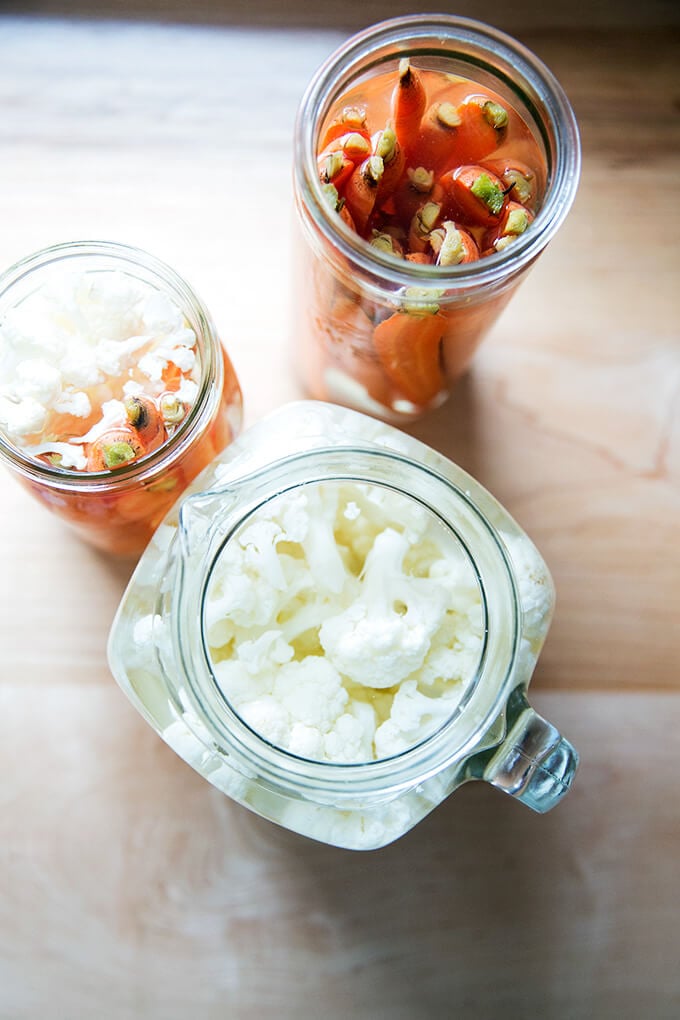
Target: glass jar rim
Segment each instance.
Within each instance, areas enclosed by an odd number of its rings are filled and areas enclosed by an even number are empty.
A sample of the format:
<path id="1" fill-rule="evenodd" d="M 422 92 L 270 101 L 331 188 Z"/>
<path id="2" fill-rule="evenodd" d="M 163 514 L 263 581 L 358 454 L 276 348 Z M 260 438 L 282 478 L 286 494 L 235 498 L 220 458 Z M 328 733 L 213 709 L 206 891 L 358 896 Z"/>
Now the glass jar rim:
<path id="1" fill-rule="evenodd" d="M 456 760 L 464 758 L 505 694 L 519 645 L 520 608 L 515 579 L 509 558 L 490 521 L 468 493 L 430 466 L 390 449 L 374 449 L 362 446 L 333 447 L 306 450 L 263 467 L 227 487 L 229 498 L 235 506 L 238 485 L 260 484 L 256 497 L 239 507 L 238 517 L 228 523 L 207 562 L 183 571 L 173 633 L 178 649 L 195 648 L 196 659 L 181 657 L 193 696 L 198 701 L 203 722 L 208 720 L 218 742 L 228 737 L 232 753 L 241 753 L 247 760 L 247 767 L 256 767 L 259 775 L 275 785 L 290 781 L 342 796 L 342 789 L 349 779 L 355 794 L 359 785 L 366 793 L 411 786 L 413 776 L 435 775 Z M 454 747 L 446 739 L 470 708 L 491 693 L 480 689 L 480 679 L 489 659 L 482 655 L 460 707 L 432 734 L 398 754 L 375 760 L 347 763 L 329 762 L 303 758 L 272 743 L 254 730 L 225 702 L 228 715 L 236 720 L 236 731 L 230 729 L 207 704 L 196 678 L 205 671 L 206 678 L 215 686 L 204 630 L 205 600 L 213 566 L 222 549 L 248 516 L 286 488 L 332 480 L 350 480 L 389 485 L 394 490 L 421 504 L 449 528 L 468 556 L 476 574 L 484 606 L 486 628 L 493 629 L 500 606 L 497 595 L 492 598 L 479 567 L 479 560 L 462 533 L 445 517 L 435 503 L 405 486 L 402 480 L 387 482 L 365 472 L 368 464 L 396 467 L 427 483 L 444 487 L 451 498 L 466 505 L 490 542 L 500 570 L 508 582 L 508 606 L 512 654 L 487 712 L 470 711 L 475 724 Z M 184 502 L 180 517 L 180 533 L 183 529 L 193 501 L 208 501 L 225 495 L 220 487 L 193 495 Z M 186 627 L 198 623 L 201 634 L 197 649 Z M 353 467 L 342 471 L 334 465 L 346 456 Z"/>
<path id="2" fill-rule="evenodd" d="M 126 484 L 138 484 L 155 475 L 161 462 L 165 468 L 180 457 L 192 439 L 196 425 L 202 418 L 206 400 L 214 379 L 218 380 L 222 369 L 221 359 L 215 356 L 214 345 L 220 342 L 206 306 L 190 285 L 169 265 L 143 249 L 118 242 L 101 240 L 79 240 L 62 242 L 46 247 L 21 258 L 0 274 L 0 303 L 10 290 L 35 271 L 45 267 L 78 258 L 105 258 L 145 270 L 173 291 L 173 296 L 181 298 L 181 311 L 189 310 L 198 326 L 196 342 L 200 345 L 201 375 L 198 393 L 189 413 L 170 438 L 157 449 L 128 465 L 122 465 L 114 470 L 87 472 L 50 465 L 25 454 L 0 431 L 0 457 L 24 475 L 45 485 L 85 491 L 107 488 L 114 483 L 118 489 Z"/>
<path id="3" fill-rule="evenodd" d="M 317 70 L 300 101 L 295 126 L 295 179 L 298 196 L 302 196 L 315 224 L 337 250 L 337 254 L 369 274 L 378 271 L 383 279 L 394 287 L 430 285 L 456 292 L 472 285 L 490 285 L 518 273 L 534 260 L 556 233 L 573 203 L 580 175 L 581 151 L 577 121 L 565 92 L 549 68 L 523 44 L 501 30 L 472 19 L 443 14 L 421 14 L 384 20 L 355 34 L 334 51 Z M 446 43 L 464 45 L 490 60 L 501 58 L 512 72 L 505 75 L 516 93 L 520 83 L 527 97 L 532 94 L 544 111 L 555 142 L 554 176 L 530 230 L 518 236 L 510 247 L 475 261 L 445 268 L 399 260 L 360 238 L 334 213 L 324 196 L 318 174 L 315 131 L 328 105 L 328 90 L 341 70 L 359 69 L 368 59 L 374 67 L 395 55 L 380 56 L 380 46 L 401 46 L 396 54 L 413 55 L 415 44 L 423 47 L 427 38 L 438 45 L 442 55 L 447 55 Z M 488 63 L 486 70 L 498 80 L 499 70 Z M 470 54 L 456 52 L 459 60 Z"/>

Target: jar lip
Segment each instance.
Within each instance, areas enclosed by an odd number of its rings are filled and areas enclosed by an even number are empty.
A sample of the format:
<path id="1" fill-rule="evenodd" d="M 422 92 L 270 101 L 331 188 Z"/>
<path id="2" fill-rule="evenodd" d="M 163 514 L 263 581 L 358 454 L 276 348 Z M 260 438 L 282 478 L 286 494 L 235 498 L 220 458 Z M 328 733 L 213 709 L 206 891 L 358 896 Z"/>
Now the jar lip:
<path id="1" fill-rule="evenodd" d="M 332 480 L 355 480 L 380 485 L 386 482 L 366 475 L 367 461 L 397 464 L 445 487 L 471 511 L 490 539 L 503 574 L 509 580 L 512 656 L 504 676 L 499 679 L 491 710 L 476 719 L 474 728 L 453 746 L 447 740 L 453 726 L 458 724 L 477 695 L 487 659 L 492 600 L 474 554 L 464 536 L 429 499 L 416 495 L 399 480 L 390 484 L 393 489 L 423 506 L 451 530 L 467 556 L 474 571 L 481 596 L 484 615 L 484 642 L 476 670 L 461 701 L 447 720 L 435 731 L 402 752 L 380 759 L 346 763 L 307 759 L 270 742 L 245 722 L 223 695 L 220 700 L 236 730 L 232 729 L 211 710 L 196 681 L 198 658 L 190 674 L 193 695 L 200 703 L 203 720 L 209 719 L 220 740 L 229 739 L 232 752 L 243 754 L 260 775 L 277 784 L 288 779 L 338 793 L 349 778 L 370 790 L 377 783 L 380 789 L 411 786 L 415 768 L 420 778 L 437 773 L 453 761 L 464 758 L 497 702 L 503 698 L 517 650 L 520 634 L 519 598 L 510 559 L 493 525 L 467 492 L 431 466 L 391 449 L 379 449 L 354 444 L 305 450 L 243 477 L 240 483 L 249 484 L 276 469 L 268 494 L 260 490 L 255 499 L 240 509 L 239 516 L 221 533 L 219 544 L 210 551 L 209 561 L 204 563 L 201 577 L 193 567 L 191 580 L 185 572 L 180 585 L 180 603 L 185 603 L 178 619 L 180 630 L 173 629 L 181 646 L 191 644 L 187 635 L 182 639 L 180 618 L 185 611 L 187 621 L 200 622 L 200 661 L 213 688 L 217 689 L 205 632 L 205 602 L 213 568 L 223 549 L 244 522 L 263 505 L 283 491 L 279 475 L 288 475 L 287 489 Z M 339 459 L 351 454 L 352 469 L 324 474 L 325 461 Z M 222 494 L 218 487 L 198 494 L 193 498 L 209 500 Z M 295 466 L 301 470 L 301 476 L 289 477 Z M 228 491 L 233 499 L 235 484 L 230 481 Z M 187 593 L 186 584 L 192 585 L 192 593 Z"/>
<path id="2" fill-rule="evenodd" d="M 501 30 L 472 19 L 443 14 L 422 14 L 385 20 L 352 36 L 333 52 L 318 69 L 303 95 L 296 118 L 295 141 L 297 156 L 295 161 L 296 185 L 316 225 L 344 257 L 368 273 L 377 273 L 393 287 L 430 284 L 453 292 L 471 285 L 488 285 L 515 274 L 537 257 L 559 228 L 573 203 L 580 175 L 581 151 L 578 126 L 570 103 L 561 85 L 546 65 L 524 45 Z M 530 230 L 521 235 L 507 248 L 476 261 L 445 268 L 394 259 L 380 249 L 369 245 L 336 216 L 324 196 L 318 174 L 315 132 L 322 116 L 329 89 L 340 70 L 361 67 L 362 61 L 374 59 L 373 67 L 381 61 L 374 55 L 381 44 L 401 45 L 401 53 L 413 53 L 413 43 L 423 45 L 428 38 L 436 42 L 445 56 L 445 43 L 463 44 L 492 60 L 501 58 L 512 73 L 506 74 L 516 90 L 519 83 L 525 93 L 535 95 L 543 109 L 551 130 L 555 147 L 553 174 L 545 197 Z M 500 71 L 488 65 L 487 70 L 498 79 Z M 460 60 L 467 54 L 457 53 Z"/>
<path id="3" fill-rule="evenodd" d="M 13 444 L 0 428 L 0 455 L 19 471 L 44 485 L 86 490 L 106 488 L 113 483 L 120 487 L 125 481 L 138 483 L 155 474 L 160 462 L 166 466 L 180 456 L 191 436 L 203 409 L 213 381 L 222 372 L 221 359 L 215 356 L 212 342 L 219 343 L 214 325 L 206 306 L 190 285 L 171 266 L 145 250 L 119 242 L 102 240 L 76 240 L 57 243 L 26 255 L 0 273 L 0 301 L 14 286 L 37 270 L 73 259 L 102 258 L 120 262 L 122 269 L 125 265 L 146 270 L 172 291 L 183 311 L 190 310 L 197 326 L 197 342 L 200 347 L 201 377 L 196 399 L 187 416 L 169 439 L 157 449 L 128 465 L 123 465 L 112 471 L 84 472 L 69 468 L 62 468 L 38 461 Z"/>

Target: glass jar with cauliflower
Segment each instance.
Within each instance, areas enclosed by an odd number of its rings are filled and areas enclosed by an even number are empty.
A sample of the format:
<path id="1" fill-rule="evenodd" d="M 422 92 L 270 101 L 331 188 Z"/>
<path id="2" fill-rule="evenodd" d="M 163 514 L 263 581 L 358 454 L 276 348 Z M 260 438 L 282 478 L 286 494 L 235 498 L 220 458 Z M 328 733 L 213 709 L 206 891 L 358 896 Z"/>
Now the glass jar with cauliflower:
<path id="1" fill-rule="evenodd" d="M 181 491 L 240 430 L 241 394 L 235 372 L 201 301 L 174 271 L 147 253 L 119 244 L 100 242 L 61 244 L 23 259 L 0 276 L 0 458 L 35 497 L 75 528 L 81 537 L 108 552 L 125 556 L 139 554 Z"/>
<path id="2" fill-rule="evenodd" d="M 356 849 L 373 849 L 399 838 L 466 780 L 483 779 L 541 812 L 555 805 L 569 788 L 578 760 L 573 747 L 529 706 L 525 692 L 549 627 L 554 597 L 550 575 L 539 553 L 510 515 L 474 479 L 432 449 L 376 419 L 330 404 L 302 402 L 285 406 L 245 432 L 207 468 L 165 518 L 142 557 L 119 608 L 109 639 L 110 667 L 124 691 L 164 740 L 202 775 L 238 803 L 294 831 L 331 844 Z"/>

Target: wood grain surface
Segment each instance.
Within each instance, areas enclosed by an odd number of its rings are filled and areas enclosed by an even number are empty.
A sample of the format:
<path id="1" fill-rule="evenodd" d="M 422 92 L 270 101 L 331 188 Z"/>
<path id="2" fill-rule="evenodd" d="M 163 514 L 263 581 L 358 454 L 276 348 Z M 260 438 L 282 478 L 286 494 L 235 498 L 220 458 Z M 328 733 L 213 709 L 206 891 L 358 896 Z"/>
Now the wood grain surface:
<path id="1" fill-rule="evenodd" d="M 448 404 L 410 430 L 460 463 L 498 496 L 533 537 L 554 573 L 558 611 L 532 686 L 537 706 L 580 748 L 584 760 L 573 792 L 554 813 L 541 819 L 482 785 L 464 788 L 402 841 L 376 854 L 350 854 L 305 841 L 255 818 L 219 795 L 170 752 L 130 707 L 108 673 L 104 642 L 131 567 L 87 549 L 2 472 L 0 488 L 0 1012 L 1 1020 L 205 1017 L 400 1020 L 545 1016 L 562 1020 L 678 1017 L 678 816 L 676 782 L 680 699 L 680 88 L 675 5 L 593 5 L 581 19 L 524 0 L 516 9 L 494 4 L 485 18 L 515 31 L 558 75 L 576 108 L 584 147 L 583 183 L 569 219 L 501 318 Z M 390 9 L 375 1 L 338 10 L 267 4 L 139 5 L 133 21 L 109 20 L 124 7 L 100 5 L 89 19 L 57 16 L 86 6 L 27 3 L 0 17 L 0 267 L 52 242 L 103 237 L 143 247 L 169 262 L 196 287 L 213 313 L 244 387 L 247 424 L 300 393 L 288 352 L 292 128 L 297 102 L 313 71 L 351 27 L 385 16 Z M 160 12 L 174 24 L 147 20 Z"/>

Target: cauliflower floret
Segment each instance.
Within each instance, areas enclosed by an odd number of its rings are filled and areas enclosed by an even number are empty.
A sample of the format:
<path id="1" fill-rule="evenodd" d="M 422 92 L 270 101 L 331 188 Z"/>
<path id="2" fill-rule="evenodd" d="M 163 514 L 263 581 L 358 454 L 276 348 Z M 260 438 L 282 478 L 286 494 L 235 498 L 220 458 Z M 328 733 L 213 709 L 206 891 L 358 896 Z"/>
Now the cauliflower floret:
<path id="1" fill-rule="evenodd" d="M 289 738 L 290 730 L 290 722 L 288 713 L 285 708 L 276 697 L 268 694 L 251 701 L 243 702 L 239 709 L 239 713 L 245 722 L 257 733 L 273 744 L 285 747 Z"/>
<path id="2" fill-rule="evenodd" d="M 235 659 L 227 659 L 213 665 L 213 673 L 218 686 L 231 706 L 240 712 L 241 707 L 266 695 L 271 695 L 271 690 L 273 679 L 270 672 L 257 675 L 250 672 L 246 663 Z"/>
<path id="3" fill-rule="evenodd" d="M 45 424 L 47 414 L 45 406 L 32 398 L 26 398 L 18 402 L 0 396 L 0 425 L 4 427 L 11 437 L 21 437 L 39 432 Z"/>
<path id="4" fill-rule="evenodd" d="M 338 492 L 336 487 L 328 487 L 322 490 L 319 486 L 312 486 L 307 490 L 308 510 L 308 527 L 302 543 L 307 562 L 316 586 L 319 590 L 339 593 L 343 588 L 348 575 L 340 553 L 334 531 L 334 525 L 338 501 Z"/>
<path id="5" fill-rule="evenodd" d="M 467 681 L 471 679 L 477 668 L 481 654 L 482 646 L 481 638 L 471 634 L 467 634 L 455 638 L 452 644 L 442 644 L 434 647 L 428 655 L 419 674 L 420 685 L 431 686 L 438 681 L 455 681 L 460 680 Z"/>
<path id="6" fill-rule="evenodd" d="M 153 291 L 145 297 L 141 311 L 141 320 L 146 331 L 156 334 L 170 333 L 183 328 L 183 317 L 180 309 L 166 294 L 160 291 Z M 188 331 L 192 340 L 191 347 L 195 342 L 195 336 L 193 331 Z"/>
<path id="7" fill-rule="evenodd" d="M 378 758 L 388 757 L 402 752 L 417 744 L 436 731 L 450 717 L 459 701 L 464 689 L 463 685 L 452 688 L 436 698 L 429 697 L 419 692 L 416 680 L 410 680 L 403 683 L 395 694 L 389 719 L 378 727 L 375 734 L 375 747 Z"/>
<path id="8" fill-rule="evenodd" d="M 13 387 L 15 395 L 20 399 L 31 398 L 44 405 L 49 405 L 58 397 L 61 391 L 61 373 L 44 359 L 40 358 L 33 358 L 21 362 L 16 366 Z"/>
<path id="9" fill-rule="evenodd" d="M 348 763 L 366 761 L 373 759 L 373 742 L 376 726 L 375 710 L 368 704 L 356 701 L 347 706 L 347 710 L 338 719 L 333 728 L 325 737 L 323 742 L 324 756 L 327 760 Z"/>
<path id="10" fill-rule="evenodd" d="M 54 404 L 54 409 L 59 413 L 69 414 L 75 417 L 88 418 L 92 411 L 91 402 L 87 394 L 82 391 L 77 391 L 67 390 L 62 392 L 60 397 Z"/>
<path id="11" fill-rule="evenodd" d="M 282 666 L 277 673 L 274 683 L 273 692 L 278 701 L 285 707 L 292 721 L 315 727 L 323 733 L 327 733 L 344 710 L 349 698 L 339 674 L 327 660 L 319 656 L 309 656 L 303 660 L 290 662 Z"/>
<path id="12" fill-rule="evenodd" d="M 361 594 L 346 610 L 324 622 L 320 630 L 320 642 L 330 662 L 344 675 L 354 682 L 374 688 L 386 688 L 398 684 L 422 666 L 430 647 L 432 637 L 441 624 L 447 608 L 447 596 L 444 588 L 427 578 L 412 578 L 403 573 L 403 559 L 410 546 L 407 537 L 391 528 L 387 528 L 377 536 L 365 564 Z"/>
<path id="13" fill-rule="evenodd" d="M 282 638 L 279 631 L 268 631 L 253 640 L 243 640 L 237 646 L 235 656 L 213 664 L 213 672 L 218 685 L 230 702 L 235 706 L 265 693 L 271 693 L 275 671 L 284 663 L 289 662 L 293 655 L 293 650 Z"/>
<path id="14" fill-rule="evenodd" d="M 215 675 L 222 690 L 247 724 L 267 739 L 298 755 L 322 760 L 326 756 L 324 738 L 344 717 L 349 721 L 340 725 L 338 740 L 351 727 L 351 738 L 356 749 L 365 742 L 366 720 L 345 711 L 349 698 L 339 675 L 324 658 L 311 656 L 301 661 L 288 661 L 275 670 L 276 663 L 270 658 L 263 671 L 252 673 L 246 662 L 238 659 L 228 660 L 214 665 Z M 271 647 L 277 648 L 278 637 Z"/>
<path id="15" fill-rule="evenodd" d="M 306 724 L 297 722 L 291 728 L 287 749 L 294 755 L 311 760 L 321 760 L 324 756 L 324 736 L 317 728 Z"/>
<path id="16" fill-rule="evenodd" d="M 209 597 L 206 601 L 205 622 L 208 640 L 213 647 L 221 647 L 233 637 L 237 627 L 267 626 L 274 620 L 287 588 L 287 582 L 280 559 L 276 551 L 276 542 L 281 533 L 280 526 L 272 521 L 255 520 L 239 534 L 235 540 L 228 543 L 222 556 L 218 562 Z"/>
<path id="17" fill-rule="evenodd" d="M 276 545 L 283 531 L 277 522 L 256 519 L 239 534 L 237 541 L 243 551 L 242 558 L 243 563 L 247 570 L 257 577 L 262 579 L 271 587 L 281 592 L 287 586 Z"/>
<path id="18" fill-rule="evenodd" d="M 75 468 L 79 470 L 85 469 L 87 462 L 83 446 L 79 445 L 73 445 L 63 442 L 47 442 L 45 443 L 25 446 L 24 448 L 32 457 L 38 457 L 47 453 L 57 454 L 60 458 L 59 463 L 62 468 Z"/>
<path id="19" fill-rule="evenodd" d="M 445 585 L 449 593 L 449 608 L 461 614 L 476 615 L 481 621 L 481 607 L 479 586 L 474 572 L 462 554 L 458 556 L 440 557 L 433 562 L 429 570 L 429 577 Z"/>
<path id="20" fill-rule="evenodd" d="M 303 542 L 307 534 L 309 523 L 308 495 L 303 491 L 292 491 L 283 502 L 276 500 L 262 508 L 258 512 L 259 519 L 276 522 L 280 528 L 279 540 L 294 543 L 299 543 Z"/>
<path id="21" fill-rule="evenodd" d="M 267 669 L 275 668 L 290 660 L 293 656 L 293 649 L 283 639 L 280 631 L 271 630 L 264 633 L 254 640 L 243 641 L 237 648 L 238 659 L 243 662 L 250 673 L 255 675 Z"/>

